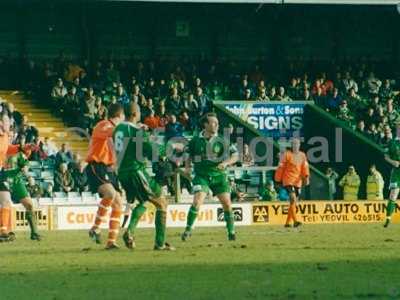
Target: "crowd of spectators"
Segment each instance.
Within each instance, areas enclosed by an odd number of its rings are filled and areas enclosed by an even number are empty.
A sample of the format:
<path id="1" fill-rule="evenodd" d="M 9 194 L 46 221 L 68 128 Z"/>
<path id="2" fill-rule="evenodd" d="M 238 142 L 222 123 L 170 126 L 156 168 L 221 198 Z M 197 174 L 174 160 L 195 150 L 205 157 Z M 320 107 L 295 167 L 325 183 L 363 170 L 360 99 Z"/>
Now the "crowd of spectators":
<path id="1" fill-rule="evenodd" d="M 107 118 L 107 106 L 111 103 L 119 103 L 126 105 L 132 101 L 140 105 L 142 122 L 151 130 L 164 129 L 165 140 L 191 134 L 198 129 L 199 116 L 212 109 L 212 102 L 216 100 L 265 101 L 313 101 L 323 109 L 374 142 L 384 147 L 393 136 L 395 125 L 400 122 L 400 107 L 399 82 L 395 80 L 394 75 L 373 73 L 374 66 L 366 61 L 352 65 L 348 64 L 308 68 L 304 63 L 292 64 L 277 76 L 269 74 L 267 64 L 263 61 L 257 61 L 248 69 L 241 68 L 236 62 L 217 59 L 213 61 L 204 59 L 192 60 L 185 58 L 179 61 L 156 59 L 145 61 L 131 58 L 127 60 L 103 59 L 92 62 L 85 60 L 78 62 L 70 59 L 62 52 L 54 61 L 38 62 L 26 59 L 24 66 L 24 87 L 40 105 L 49 107 L 69 125 L 81 127 L 90 133 L 94 125 L 100 120 Z M 83 170 L 85 165 L 63 146 L 58 151 L 46 138 L 42 141 L 36 128 L 30 126 L 27 117 L 15 112 L 11 104 L 3 105 L 3 112 L 11 116 L 15 125 L 14 141 L 30 151 L 30 158 L 37 160 L 47 158 L 54 160 L 56 172 L 53 183 L 50 188 L 55 191 L 87 191 L 87 182 Z M 253 164 L 250 154 L 246 152 L 243 166 L 248 166 Z M 174 165 L 168 165 L 168 169 L 175 169 Z M 273 186 L 266 186 L 265 190 L 269 191 Z M 273 190 L 273 197 L 278 197 Z"/>

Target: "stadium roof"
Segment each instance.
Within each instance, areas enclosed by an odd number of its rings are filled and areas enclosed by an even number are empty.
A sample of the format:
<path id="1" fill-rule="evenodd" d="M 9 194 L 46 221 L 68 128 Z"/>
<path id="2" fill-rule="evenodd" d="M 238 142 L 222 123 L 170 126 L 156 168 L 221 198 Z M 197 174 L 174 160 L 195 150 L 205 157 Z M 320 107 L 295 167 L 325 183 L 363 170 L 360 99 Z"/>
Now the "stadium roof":
<path id="1" fill-rule="evenodd" d="M 113 0 L 116 1 L 130 1 L 153 2 L 173 2 L 177 3 L 182 2 L 219 3 L 248 3 L 281 4 L 316 4 L 321 5 L 325 4 L 344 5 L 400 5 L 400 0 Z"/>

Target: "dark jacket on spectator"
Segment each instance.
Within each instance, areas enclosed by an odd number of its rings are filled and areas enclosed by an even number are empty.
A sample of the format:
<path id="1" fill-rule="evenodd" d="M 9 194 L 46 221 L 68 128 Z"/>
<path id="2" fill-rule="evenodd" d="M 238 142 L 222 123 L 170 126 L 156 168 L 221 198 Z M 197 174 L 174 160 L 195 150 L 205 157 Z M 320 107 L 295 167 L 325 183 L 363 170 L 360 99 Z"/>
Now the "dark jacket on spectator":
<path id="1" fill-rule="evenodd" d="M 174 137 L 179 137 L 183 136 L 183 127 L 180 123 L 176 122 L 174 123 L 168 123 L 165 128 L 165 136 L 166 140 L 168 140 Z"/>
<path id="2" fill-rule="evenodd" d="M 55 184 L 54 191 L 59 192 L 68 192 L 66 189 L 66 187 L 70 187 L 70 191 L 72 191 L 74 188 L 74 181 L 72 176 L 70 172 L 68 171 L 66 171 L 63 175 L 61 172 L 57 171 L 56 173 L 55 171 L 54 184 Z"/>

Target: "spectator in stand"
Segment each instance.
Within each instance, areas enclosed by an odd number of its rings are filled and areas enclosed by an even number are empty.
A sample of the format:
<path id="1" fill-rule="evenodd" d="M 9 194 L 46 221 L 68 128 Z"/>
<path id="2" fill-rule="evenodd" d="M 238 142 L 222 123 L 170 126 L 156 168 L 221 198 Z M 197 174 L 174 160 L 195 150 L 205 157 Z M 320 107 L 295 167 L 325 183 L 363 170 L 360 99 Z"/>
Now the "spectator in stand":
<path id="1" fill-rule="evenodd" d="M 197 118 L 199 115 L 199 106 L 197 102 L 194 97 L 194 95 L 193 93 L 189 93 L 187 97 L 185 97 L 182 104 L 182 108 L 186 111 L 187 111 L 190 117 L 193 118 Z"/>
<path id="2" fill-rule="evenodd" d="M 80 77 L 79 76 L 74 79 L 70 88 L 71 90 L 73 86 L 74 87 L 76 92 L 76 94 L 78 97 L 80 99 L 84 97 L 84 88 L 81 83 Z"/>
<path id="3" fill-rule="evenodd" d="M 375 164 L 371 165 L 369 170 L 370 172 L 368 177 L 367 178 L 366 191 L 367 189 L 367 200 L 384 200 L 383 194 L 384 182 L 383 178 L 380 172 L 377 170 Z"/>
<path id="4" fill-rule="evenodd" d="M 267 86 L 266 88 L 265 82 L 266 81 L 263 80 L 259 81 L 259 82 L 257 86 L 257 95 L 260 95 L 264 89 L 265 93 L 267 88 Z"/>
<path id="5" fill-rule="evenodd" d="M 393 136 L 391 128 L 389 126 L 385 126 L 384 129 L 383 133 L 379 141 L 380 146 L 381 146 L 386 149 L 387 148 L 389 143 L 393 138 Z"/>
<path id="6" fill-rule="evenodd" d="M 286 95 L 285 90 L 283 86 L 281 86 L 278 91 L 277 100 L 282 101 L 291 101 L 292 99 Z"/>
<path id="7" fill-rule="evenodd" d="M 364 103 L 360 96 L 355 92 L 354 88 L 351 88 L 349 92 L 348 100 L 349 106 L 349 108 L 355 115 L 359 115 L 363 113 L 366 109 L 366 103 Z"/>
<path id="8" fill-rule="evenodd" d="M 55 172 L 54 183 L 55 183 L 54 190 L 56 192 L 63 192 L 67 193 L 73 191 L 74 189 L 74 181 L 72 176 L 68 169 L 67 164 L 62 162 L 59 166 L 58 171 Z"/>
<path id="9" fill-rule="evenodd" d="M 316 94 L 313 95 L 315 103 L 321 107 L 325 109 L 327 109 L 327 96 L 325 95 L 323 95 L 321 86 L 320 85 L 317 89 L 317 90 Z"/>
<path id="10" fill-rule="evenodd" d="M 382 83 L 378 78 L 376 78 L 374 73 L 372 71 L 369 75 L 369 76 L 366 81 L 366 84 L 368 91 L 371 96 L 378 95 L 380 87 L 381 87 Z"/>
<path id="11" fill-rule="evenodd" d="M 379 93 L 379 97 L 384 100 L 386 100 L 392 97 L 393 91 L 392 86 L 391 88 L 391 83 L 389 79 L 385 79 L 384 83 L 383 84 L 380 88 Z"/>
<path id="12" fill-rule="evenodd" d="M 87 174 L 85 170 L 86 164 L 87 163 L 82 160 L 81 159 L 78 163 L 77 167 L 72 170 L 71 169 L 72 176 L 74 183 L 74 190 L 75 190 L 80 193 L 89 191 L 89 188 Z"/>
<path id="13" fill-rule="evenodd" d="M 260 93 L 256 99 L 258 101 L 268 101 L 270 100 L 266 93 L 266 89 L 264 87 L 260 92 Z"/>
<path id="14" fill-rule="evenodd" d="M 25 138 L 25 142 L 28 144 L 32 143 L 37 140 L 39 136 L 39 132 L 36 127 L 30 125 L 28 119 L 28 118 L 25 114 L 23 117 L 23 120 L 19 130 L 18 133 L 19 136 L 24 136 Z"/>
<path id="15" fill-rule="evenodd" d="M 66 123 L 75 125 L 79 124 L 79 122 L 76 117 L 80 115 L 81 111 L 80 112 L 81 100 L 77 93 L 77 90 L 75 86 L 72 86 L 69 90 L 67 95 L 65 96 L 64 101 L 64 109 L 65 113 L 63 117 L 63 118 Z"/>
<path id="16" fill-rule="evenodd" d="M 261 188 L 261 189 L 259 192 L 259 200 L 262 201 L 276 201 L 278 197 L 278 195 L 276 191 L 274 186 L 274 182 L 271 180 L 269 180 L 265 186 Z"/>
<path id="17" fill-rule="evenodd" d="M 160 126 L 164 128 L 168 122 L 168 117 L 167 115 L 164 101 L 161 101 L 159 104 L 159 106 L 158 111 L 156 115 L 160 118 Z"/>
<path id="18" fill-rule="evenodd" d="M 360 120 L 357 122 L 356 131 L 357 132 L 364 135 L 365 133 L 366 135 L 365 124 L 364 120 Z"/>
<path id="19" fill-rule="evenodd" d="M 327 91 L 325 86 L 322 84 L 320 79 L 317 79 L 314 84 L 311 91 L 314 96 L 325 96 L 327 95 Z"/>
<path id="20" fill-rule="evenodd" d="M 180 112 L 179 119 L 179 123 L 182 124 L 184 131 L 188 131 L 192 132 L 194 129 L 195 123 L 194 123 L 192 118 L 190 118 L 188 112 L 184 110 Z"/>
<path id="21" fill-rule="evenodd" d="M 358 85 L 354 79 L 352 79 L 350 72 L 346 72 L 345 74 L 345 78 L 343 79 L 342 84 L 344 86 L 345 90 L 343 91 L 342 92 L 347 95 L 350 89 L 354 89 L 355 92 L 358 93 Z"/>
<path id="22" fill-rule="evenodd" d="M 273 85 L 273 88 L 272 86 L 268 95 L 268 98 L 272 101 L 278 100 L 276 92 L 276 89 Z"/>
<path id="23" fill-rule="evenodd" d="M 346 122 L 349 126 L 354 118 L 351 113 L 347 105 L 347 101 L 345 100 L 344 99 L 339 107 L 339 111 L 337 115 L 337 118 L 341 120 Z"/>
<path id="24" fill-rule="evenodd" d="M 238 99 L 244 99 L 246 95 L 246 90 L 250 90 L 250 95 L 251 93 L 251 88 L 249 83 L 247 79 L 243 79 L 241 82 L 237 95 Z"/>
<path id="25" fill-rule="evenodd" d="M 293 77 L 291 80 L 290 85 L 287 90 L 287 94 L 290 99 L 295 100 L 301 100 L 300 90 L 298 84 L 297 79 Z"/>
<path id="26" fill-rule="evenodd" d="M 397 121 L 399 120 L 400 116 L 399 112 L 398 111 L 394 109 L 393 102 L 390 98 L 386 106 L 386 110 L 385 115 L 387 116 L 389 124 L 392 127 L 394 127 Z"/>
<path id="27" fill-rule="evenodd" d="M 328 94 L 332 93 L 334 89 L 334 84 L 332 80 L 328 79 L 327 78 L 327 74 L 324 72 L 323 72 L 320 77 L 321 84 L 323 85 L 326 92 Z"/>
<path id="28" fill-rule="evenodd" d="M 354 200 L 358 200 L 358 195 L 360 183 L 360 178 L 355 169 L 353 165 L 349 166 L 348 172 L 343 176 L 339 183 L 339 184 L 343 189 L 343 200 L 348 201 Z"/>
<path id="29" fill-rule="evenodd" d="M 150 114 L 144 120 L 144 124 L 149 127 L 149 128 L 153 130 L 157 128 L 162 127 L 161 125 L 161 121 L 159 116 L 156 116 L 154 110 L 150 110 Z"/>
<path id="30" fill-rule="evenodd" d="M 11 103 L 4 103 L 5 105 L 4 109 L 7 111 L 8 111 L 8 113 L 10 120 L 11 123 L 14 123 L 15 127 L 20 127 L 22 124 L 23 120 L 23 116 L 20 112 L 16 111 L 14 105 Z"/>
<path id="31" fill-rule="evenodd" d="M 308 89 L 305 89 L 303 92 L 303 97 L 302 97 L 303 99 L 301 100 L 308 101 L 314 101 L 314 97 L 313 97 Z"/>
<path id="32" fill-rule="evenodd" d="M 174 87 L 174 88 L 171 89 L 171 93 L 170 97 L 166 100 L 166 109 L 167 113 L 170 113 L 179 114 L 182 109 L 181 97 L 180 97 L 178 93 L 178 89 Z"/>
<path id="33" fill-rule="evenodd" d="M 35 179 L 31 176 L 29 176 L 28 179 L 27 189 L 31 198 L 39 198 L 43 196 L 43 192 L 41 187 L 37 184 L 36 185 Z"/>
<path id="34" fill-rule="evenodd" d="M 254 166 L 254 160 L 249 148 L 249 146 L 248 144 L 244 144 L 243 151 L 243 155 L 241 165 L 244 167 Z"/>
<path id="35" fill-rule="evenodd" d="M 51 159 L 55 159 L 58 151 L 56 146 L 50 141 L 48 137 L 45 137 L 44 140 L 42 147 L 42 149 L 46 156 Z"/>
<path id="36" fill-rule="evenodd" d="M 330 196 L 330 200 L 336 200 L 336 193 L 337 191 L 336 186 L 336 182 L 339 177 L 339 176 L 333 169 L 329 167 L 326 171 L 326 177 L 328 177 L 329 185 Z"/>
<path id="37" fill-rule="evenodd" d="M 127 105 L 130 101 L 130 100 L 127 94 L 122 85 L 123 84 L 119 84 L 117 88 L 117 95 L 116 93 L 117 102 L 123 105 Z"/>
<path id="38" fill-rule="evenodd" d="M 139 84 L 135 84 L 133 87 L 133 90 L 131 95 L 130 100 L 134 102 L 139 103 L 139 100 L 142 98 L 143 94 L 141 93 Z"/>
<path id="39" fill-rule="evenodd" d="M 150 114 L 150 111 L 154 111 L 154 109 L 153 100 L 150 98 L 148 98 L 146 102 L 146 105 L 142 108 L 141 113 L 141 117 L 143 121 L 147 116 L 151 115 Z"/>
<path id="40" fill-rule="evenodd" d="M 63 163 L 67 164 L 73 161 L 73 157 L 71 152 L 70 152 L 66 143 L 64 143 L 61 145 L 61 149 L 57 152 L 55 159 L 55 167 L 57 168 Z"/>
<path id="41" fill-rule="evenodd" d="M 327 107 L 329 112 L 334 113 L 334 114 L 338 112 L 338 109 L 342 101 L 342 99 L 340 95 L 339 96 L 339 92 L 338 88 L 334 88 L 333 93 L 330 97 L 329 95 Z"/>
<path id="42" fill-rule="evenodd" d="M 38 139 L 37 137 L 32 144 L 28 144 L 30 145 L 30 150 L 31 154 L 30 155 L 29 160 L 34 161 L 40 161 L 46 159 L 47 157 L 43 150 L 43 144 L 39 137 Z"/>
<path id="43" fill-rule="evenodd" d="M 377 120 L 375 116 L 375 112 L 373 107 L 369 107 L 367 111 L 365 118 L 364 116 L 365 123 L 366 123 L 368 127 L 372 124 L 377 124 Z"/>
<path id="44" fill-rule="evenodd" d="M 241 100 L 245 101 L 249 101 L 253 100 L 252 97 L 251 91 L 250 89 L 246 89 L 244 93 L 244 98 Z"/>
<path id="45" fill-rule="evenodd" d="M 177 121 L 176 116 L 173 114 L 171 114 L 169 118 L 169 121 L 165 127 L 165 137 L 166 141 L 170 140 L 172 138 L 178 137 L 182 137 L 183 135 L 183 126 L 178 122 Z"/>
<path id="46" fill-rule="evenodd" d="M 84 129 L 88 130 L 88 132 L 91 132 L 92 127 L 94 126 L 96 110 L 96 98 L 94 94 L 94 91 L 92 87 L 90 87 L 87 92 L 85 98 L 84 103 L 83 101 L 81 111 L 83 115 L 82 118 L 82 124 Z"/>
<path id="47" fill-rule="evenodd" d="M 45 198 L 53 198 L 54 196 L 54 187 L 53 183 L 49 182 L 47 182 L 47 184 L 43 192 L 43 193 L 42 197 Z"/>
<path id="48" fill-rule="evenodd" d="M 96 97 L 95 108 L 95 118 L 94 123 L 96 123 L 102 120 L 103 120 L 107 119 L 108 111 L 107 107 L 103 104 L 102 98 L 99 96 Z"/>
<path id="49" fill-rule="evenodd" d="M 160 93 L 155 83 L 155 80 L 152 78 L 151 77 L 148 83 L 146 88 L 145 93 L 147 97 L 155 99 L 155 98 L 159 98 Z"/>
<path id="50" fill-rule="evenodd" d="M 230 195 L 231 193 L 231 200 L 234 202 L 242 202 L 244 199 L 245 194 L 244 194 L 242 190 L 240 190 L 234 179 L 235 178 L 229 178 L 229 185 L 231 190 Z"/>
<path id="51" fill-rule="evenodd" d="M 211 111 L 212 105 L 212 103 L 209 97 L 203 93 L 203 92 L 202 88 L 197 88 L 196 91 L 196 100 L 199 106 L 199 114 L 202 115 L 203 115 L 208 112 Z"/>
<path id="52" fill-rule="evenodd" d="M 64 98 L 67 94 L 67 90 L 61 78 L 58 78 L 56 84 L 53 88 L 51 93 L 52 103 L 52 107 L 54 111 L 54 112 L 58 115 L 60 111 L 62 114 L 62 106 L 64 102 Z"/>
<path id="53" fill-rule="evenodd" d="M 371 140 L 376 143 L 379 143 L 380 139 L 380 135 L 376 128 L 376 125 L 373 123 L 370 123 L 366 132 L 366 134 L 370 140 Z"/>

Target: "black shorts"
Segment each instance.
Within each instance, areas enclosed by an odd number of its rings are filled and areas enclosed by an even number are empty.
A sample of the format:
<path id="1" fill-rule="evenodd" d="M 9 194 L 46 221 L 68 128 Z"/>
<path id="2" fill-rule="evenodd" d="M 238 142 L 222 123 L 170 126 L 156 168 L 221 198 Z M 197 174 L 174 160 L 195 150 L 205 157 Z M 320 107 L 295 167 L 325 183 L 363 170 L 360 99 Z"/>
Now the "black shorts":
<path id="1" fill-rule="evenodd" d="M 288 186 L 284 186 L 284 187 L 287 191 L 290 196 L 291 193 L 295 193 L 296 196 L 299 197 L 301 190 L 300 188 L 290 185 Z"/>
<path id="2" fill-rule="evenodd" d="M 120 184 L 118 180 L 117 175 L 111 167 L 101 163 L 94 162 L 90 162 L 86 168 L 86 173 L 88 178 L 89 188 L 92 193 L 97 193 L 100 186 L 108 183 L 112 185 L 116 191 L 121 192 Z"/>

